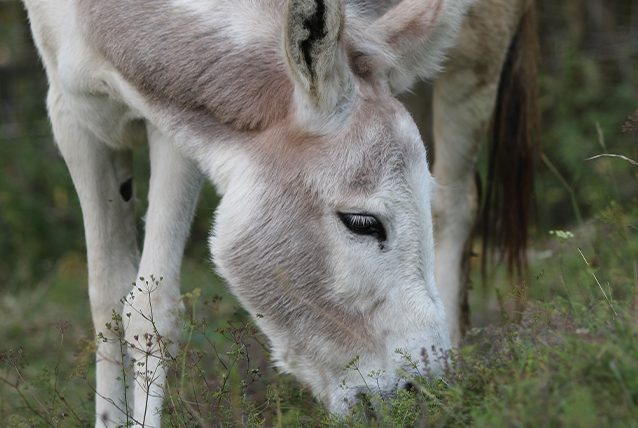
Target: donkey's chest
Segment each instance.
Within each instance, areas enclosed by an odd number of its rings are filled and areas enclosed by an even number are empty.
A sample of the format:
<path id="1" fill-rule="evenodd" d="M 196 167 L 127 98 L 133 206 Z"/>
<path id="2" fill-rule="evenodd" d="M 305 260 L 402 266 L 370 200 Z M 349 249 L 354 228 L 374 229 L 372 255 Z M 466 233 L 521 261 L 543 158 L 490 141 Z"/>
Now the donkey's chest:
<path id="1" fill-rule="evenodd" d="M 147 140 L 146 131 L 146 120 L 135 109 L 118 99 L 107 94 L 94 93 L 81 97 L 73 97 L 67 102 L 73 109 L 78 119 L 96 136 L 107 145 L 119 149 L 131 149 L 146 144 Z"/>
<path id="2" fill-rule="evenodd" d="M 146 143 L 146 115 L 141 111 L 146 109 L 145 104 L 126 83 L 117 72 L 113 71 L 104 62 L 92 60 L 90 55 L 85 55 L 81 58 L 66 59 L 61 54 L 59 76 L 66 95 L 66 107 L 72 111 L 77 120 L 104 143 L 114 148 L 132 148 Z M 66 66 L 65 60 L 73 61 L 75 64 Z"/>

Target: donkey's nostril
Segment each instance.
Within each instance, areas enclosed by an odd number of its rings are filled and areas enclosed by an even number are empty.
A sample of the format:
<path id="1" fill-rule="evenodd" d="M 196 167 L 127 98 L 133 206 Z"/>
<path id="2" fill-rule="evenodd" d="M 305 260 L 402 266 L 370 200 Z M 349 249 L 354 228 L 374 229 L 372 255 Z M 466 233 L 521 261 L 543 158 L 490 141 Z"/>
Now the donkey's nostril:
<path id="1" fill-rule="evenodd" d="M 360 392 L 356 396 L 365 418 L 369 420 L 376 419 L 375 411 L 371 401 L 367 394 Z"/>
<path id="2" fill-rule="evenodd" d="M 407 382 L 403 387 L 406 391 L 412 393 L 412 392 L 416 392 L 416 388 L 417 389 L 415 384 L 411 382 Z"/>

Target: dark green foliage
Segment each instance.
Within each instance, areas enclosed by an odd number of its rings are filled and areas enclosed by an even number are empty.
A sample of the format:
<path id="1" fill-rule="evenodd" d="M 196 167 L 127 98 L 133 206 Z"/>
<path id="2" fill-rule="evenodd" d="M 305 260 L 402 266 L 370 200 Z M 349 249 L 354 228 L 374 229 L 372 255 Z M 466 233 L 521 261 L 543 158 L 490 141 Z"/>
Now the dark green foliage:
<path id="1" fill-rule="evenodd" d="M 615 178 L 619 174 L 630 171 L 630 165 L 615 159 L 599 159 L 585 162 L 586 158 L 603 153 L 615 153 L 634 159 L 638 158 L 638 139 L 633 135 L 621 132 L 628 114 L 636 110 L 638 99 L 638 57 L 625 35 L 636 30 L 637 23 L 630 21 L 636 5 L 629 2 L 595 2 L 587 4 L 579 0 L 560 2 L 538 1 L 542 61 L 539 75 L 542 117 L 541 122 L 541 141 L 545 155 L 556 167 L 565 182 L 561 181 L 546 163 L 541 161 L 541 174 L 536 186 L 539 220 L 542 229 L 551 229 L 577 220 L 567 186 L 571 187 L 583 218 L 589 218 L 600 210 L 612 199 L 628 201 L 637 197 L 635 181 Z"/>
<path id="2" fill-rule="evenodd" d="M 81 214 L 68 172 L 51 140 L 50 129 L 45 110 L 46 80 L 42 69 L 26 60 L 16 61 L 0 67 L 0 282 L 0 289 L 14 289 L 39 281 L 50 272 L 61 255 L 70 252 L 84 253 L 82 236 L 78 231 L 82 224 Z M 29 43 L 27 28 L 19 22 L 3 22 L 2 31 L 11 42 L 12 50 L 0 41 L 0 51 L 6 48 L 5 54 L 21 58 L 30 58 L 33 53 L 24 52 Z M 12 10 L 9 5 L 1 5 L 3 16 L 22 17 L 20 4 L 16 3 Z"/>

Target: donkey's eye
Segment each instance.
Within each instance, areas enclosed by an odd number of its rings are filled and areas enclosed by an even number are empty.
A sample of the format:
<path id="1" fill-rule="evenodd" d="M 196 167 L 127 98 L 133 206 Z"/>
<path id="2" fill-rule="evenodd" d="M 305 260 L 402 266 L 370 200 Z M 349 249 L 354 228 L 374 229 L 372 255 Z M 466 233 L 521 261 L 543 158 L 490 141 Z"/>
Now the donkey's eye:
<path id="1" fill-rule="evenodd" d="M 339 212 L 338 215 L 341 220 L 348 229 L 354 233 L 360 235 L 369 235 L 374 237 L 380 241 L 386 241 L 386 232 L 382 224 L 374 215 L 367 214 L 343 213 Z"/>

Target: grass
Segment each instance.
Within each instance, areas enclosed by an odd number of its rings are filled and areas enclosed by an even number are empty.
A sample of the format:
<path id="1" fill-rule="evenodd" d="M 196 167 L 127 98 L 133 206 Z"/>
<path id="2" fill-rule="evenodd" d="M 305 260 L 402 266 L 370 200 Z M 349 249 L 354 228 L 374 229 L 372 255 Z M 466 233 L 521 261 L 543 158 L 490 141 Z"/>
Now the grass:
<path id="1" fill-rule="evenodd" d="M 638 310 L 636 301 L 638 246 L 638 206 L 612 202 L 600 213 L 572 231 L 551 231 L 531 249 L 530 277 L 513 288 L 503 271 L 497 269 L 484 287 L 477 280 L 472 301 L 474 325 L 463 346 L 453 356 L 441 355 L 446 369 L 441 377 L 424 376 L 411 380 L 416 387 L 387 402 L 371 395 L 348 416 L 333 417 L 289 376 L 278 374 L 271 368 L 265 339 L 219 281 L 210 286 L 211 275 L 206 264 L 187 258 L 184 270 L 186 314 L 183 318 L 182 351 L 166 365 L 170 378 L 164 412 L 164 426 L 399 427 L 442 426 L 592 426 L 638 427 Z M 81 256 L 70 256 L 56 267 L 53 274 L 38 286 L 18 293 L 0 293 L 0 337 L 4 338 L 0 370 L 0 426 L 93 426 L 93 344 L 84 280 L 86 273 Z M 375 374 L 360 373 L 373 383 Z M 347 369 L 358 370 L 355 360 Z M 371 418 L 370 405 L 375 408 L 375 416 Z"/>
<path id="2" fill-rule="evenodd" d="M 350 415 L 339 418 L 331 416 L 293 378 L 273 371 L 263 337 L 211 269 L 206 249 L 207 219 L 218 198 L 209 186 L 204 192 L 181 276 L 188 310 L 183 320 L 182 352 L 168 363 L 169 383 L 164 413 L 165 426 L 384 427 L 461 426 L 637 426 L 638 374 L 636 293 L 638 286 L 638 202 L 635 191 L 638 180 L 635 165 L 618 158 L 583 159 L 602 153 L 624 153 L 634 160 L 632 135 L 605 137 L 602 124 L 583 156 L 568 169 L 561 162 L 538 183 L 540 200 L 562 210 L 558 218 L 581 218 L 568 231 L 547 231 L 555 220 L 542 222 L 538 230 L 546 230 L 530 250 L 530 270 L 523 282 L 512 284 L 501 267 L 494 270 L 483 285 L 476 275 L 471 300 L 473 326 L 464 346 L 449 360 L 443 377 L 411 379 L 416 389 L 387 402 L 371 397 Z M 86 285 L 87 272 L 82 241 L 68 230 L 82 220 L 65 168 L 58 160 L 51 175 L 52 144 L 39 127 L 24 128 L 19 136 L 3 138 L 16 144 L 0 145 L 1 160 L 20 173 L 0 175 L 0 229 L 20 231 L 0 239 L 5 256 L 0 271 L 0 377 L 0 426 L 74 427 L 94 425 L 94 344 Z M 141 195 L 148 171 L 144 151 L 136 153 L 136 180 Z M 46 197 L 30 201 L 14 197 L 34 190 L 47 189 Z M 570 127 L 548 131 L 546 137 L 551 143 Z M 565 141 L 573 154 L 577 136 Z M 547 155 L 560 161 L 562 148 Z M 376 417 L 371 419 L 370 404 L 375 407 Z M 360 373 L 367 379 L 374 380 L 374 374 Z M 479 258 L 475 258 L 474 272 L 478 272 Z M 140 215 L 145 209 L 143 199 L 139 205 Z"/>

